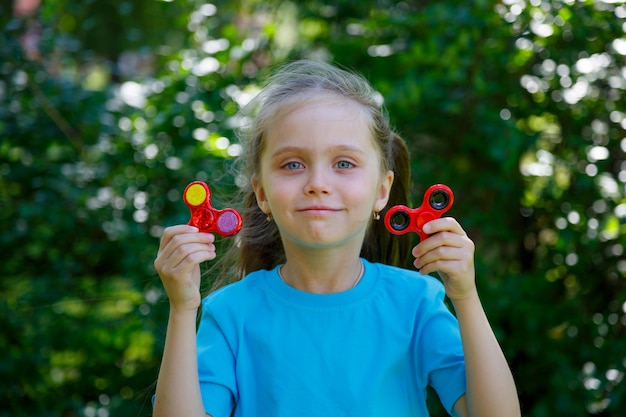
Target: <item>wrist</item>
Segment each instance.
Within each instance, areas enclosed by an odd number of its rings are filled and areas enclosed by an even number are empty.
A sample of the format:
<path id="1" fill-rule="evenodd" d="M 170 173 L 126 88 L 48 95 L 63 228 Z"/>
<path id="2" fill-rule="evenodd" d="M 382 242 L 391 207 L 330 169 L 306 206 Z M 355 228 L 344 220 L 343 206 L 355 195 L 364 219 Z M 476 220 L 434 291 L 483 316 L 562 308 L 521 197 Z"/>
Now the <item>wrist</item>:
<path id="1" fill-rule="evenodd" d="M 468 292 L 468 293 L 451 297 L 449 296 L 450 300 L 454 306 L 456 311 L 457 308 L 462 308 L 473 305 L 481 305 L 481 302 L 478 293 L 476 289 L 473 290 Z"/>
<path id="2" fill-rule="evenodd" d="M 189 319 L 193 318 L 194 322 L 196 320 L 198 311 L 198 307 L 192 308 L 178 307 L 170 304 L 170 313 L 169 311 L 170 318 L 173 318 L 181 320 Z"/>

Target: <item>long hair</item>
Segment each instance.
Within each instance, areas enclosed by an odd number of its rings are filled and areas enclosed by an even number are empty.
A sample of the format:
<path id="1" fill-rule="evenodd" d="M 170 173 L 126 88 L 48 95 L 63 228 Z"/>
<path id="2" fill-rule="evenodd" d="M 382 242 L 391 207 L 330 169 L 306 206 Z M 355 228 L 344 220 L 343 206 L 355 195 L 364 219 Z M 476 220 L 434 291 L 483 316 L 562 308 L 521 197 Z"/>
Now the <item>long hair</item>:
<path id="1" fill-rule="evenodd" d="M 353 72 L 323 62 L 303 60 L 289 63 L 279 68 L 270 78 L 259 94 L 239 112 L 239 118 L 243 123 L 238 133 L 243 150 L 235 165 L 239 170 L 237 177 L 240 187 L 238 199 L 243 220 L 243 226 L 234 243 L 222 259 L 218 274 L 213 281 L 212 289 L 216 289 L 228 283 L 242 279 L 245 275 L 260 269 L 270 269 L 286 261 L 280 233 L 275 223 L 267 221 L 267 216 L 258 206 L 250 179 L 260 174 L 261 157 L 264 150 L 266 133 L 271 125 L 284 109 L 329 97 L 351 100 L 362 106 L 368 116 L 369 127 L 379 155 L 382 172 L 393 171 L 395 175 L 387 208 L 379 214 L 383 217 L 388 207 L 399 204 L 408 204 L 410 173 L 409 152 L 403 139 L 392 131 L 379 94 L 370 85 L 365 78 Z M 406 235 L 401 236 L 393 235 L 386 230 L 382 220 L 370 222 L 360 255 L 369 261 L 404 266 L 410 254 L 410 238 Z"/>

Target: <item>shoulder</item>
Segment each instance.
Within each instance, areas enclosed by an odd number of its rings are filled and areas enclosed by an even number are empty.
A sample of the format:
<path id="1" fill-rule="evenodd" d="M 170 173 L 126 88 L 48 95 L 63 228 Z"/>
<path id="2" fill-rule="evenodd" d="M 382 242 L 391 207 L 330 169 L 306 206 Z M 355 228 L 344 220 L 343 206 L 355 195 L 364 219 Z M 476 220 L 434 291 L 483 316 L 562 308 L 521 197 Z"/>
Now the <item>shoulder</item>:
<path id="1" fill-rule="evenodd" d="M 258 295 L 263 289 L 271 271 L 265 270 L 258 270 L 247 275 L 241 280 L 225 286 L 211 293 L 203 299 L 202 304 L 203 308 L 218 309 L 225 306 L 230 306 L 235 302 L 239 304 L 245 303 Z"/>
<path id="2" fill-rule="evenodd" d="M 409 320 L 409 317 L 413 317 L 414 324 L 426 322 L 432 317 L 442 313 L 447 314 L 451 312 L 445 302 L 445 290 L 442 282 L 433 276 L 421 274 L 417 271 L 376 263 L 366 265 L 375 279 L 375 284 L 372 293 L 372 299 L 382 314 L 393 316 L 404 321 Z"/>
<path id="3" fill-rule="evenodd" d="M 445 294 L 444 286 L 439 279 L 429 275 L 423 275 L 417 271 L 379 263 L 368 263 L 367 265 L 372 268 L 377 276 L 377 280 L 383 287 L 393 291 L 413 296 L 418 295 L 421 297 L 434 298 L 443 298 Z"/>

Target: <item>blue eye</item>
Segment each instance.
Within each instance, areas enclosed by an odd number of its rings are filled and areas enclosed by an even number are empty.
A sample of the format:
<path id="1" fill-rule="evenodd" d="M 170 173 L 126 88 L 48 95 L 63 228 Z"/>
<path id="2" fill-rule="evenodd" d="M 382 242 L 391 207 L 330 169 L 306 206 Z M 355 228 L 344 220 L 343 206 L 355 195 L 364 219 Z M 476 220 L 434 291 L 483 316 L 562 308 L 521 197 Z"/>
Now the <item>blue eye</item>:
<path id="1" fill-rule="evenodd" d="M 340 169 L 346 169 L 351 168 L 355 165 L 350 162 L 345 160 L 343 160 L 338 162 L 337 162 L 336 166 Z"/>
<path id="2" fill-rule="evenodd" d="M 297 161 L 291 161 L 284 165 L 285 168 L 289 170 L 294 170 L 301 169 L 304 167 L 303 164 Z"/>

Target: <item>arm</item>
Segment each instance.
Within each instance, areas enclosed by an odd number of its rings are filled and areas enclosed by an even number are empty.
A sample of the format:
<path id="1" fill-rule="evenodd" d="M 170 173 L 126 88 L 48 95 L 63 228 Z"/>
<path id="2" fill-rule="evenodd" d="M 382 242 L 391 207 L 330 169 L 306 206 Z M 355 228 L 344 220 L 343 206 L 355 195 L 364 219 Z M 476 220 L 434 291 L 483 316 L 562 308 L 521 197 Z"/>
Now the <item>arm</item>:
<path id="1" fill-rule="evenodd" d="M 184 416 L 201 416 L 205 415 L 204 407 L 200 393 L 195 336 L 196 336 L 196 316 L 195 312 L 187 314 L 170 311 L 165 346 L 157 383 L 154 410 L 154 417 L 179 415 Z"/>
<path id="2" fill-rule="evenodd" d="M 521 413 L 515 384 L 508 365 L 486 316 L 476 290 L 473 258 L 474 254 L 474 245 L 457 222 L 451 218 L 444 218 L 431 221 L 423 229 L 433 235 L 416 245 L 412 253 L 416 258 L 414 265 L 424 274 L 438 271 L 446 288 L 446 293 L 454 305 L 460 329 L 466 364 L 466 377 L 467 393 L 455 403 L 455 411 L 462 417 L 518 417 Z"/>
<path id="3" fill-rule="evenodd" d="M 514 381 L 506 360 L 487 319 L 477 294 L 475 292 L 469 299 L 453 301 L 460 328 L 466 364 L 467 391 L 465 401 L 469 416 L 520 416 L 520 408 Z"/>
<path id="4" fill-rule="evenodd" d="M 188 226 L 175 226 L 165 230 L 155 262 L 155 267 L 160 276 L 170 301 L 170 311 L 164 351 L 157 384 L 154 411 L 154 417 L 171 416 L 205 416 L 204 406 L 201 398 L 198 373 L 196 345 L 196 315 L 201 299 L 199 290 L 200 280 L 199 262 L 215 258 L 214 236 L 209 234 L 198 233 L 196 228 Z"/>

